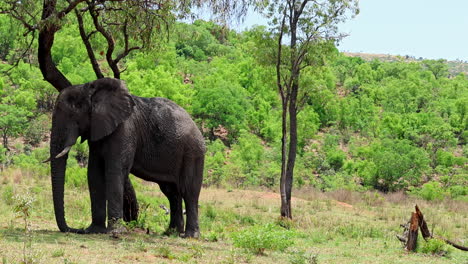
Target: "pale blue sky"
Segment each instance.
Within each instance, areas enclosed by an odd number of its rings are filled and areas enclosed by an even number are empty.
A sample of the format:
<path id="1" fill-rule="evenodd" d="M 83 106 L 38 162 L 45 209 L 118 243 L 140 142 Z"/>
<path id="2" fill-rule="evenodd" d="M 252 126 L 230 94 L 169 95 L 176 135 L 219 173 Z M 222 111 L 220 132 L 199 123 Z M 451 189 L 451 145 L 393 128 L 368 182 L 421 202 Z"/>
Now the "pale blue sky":
<path id="1" fill-rule="evenodd" d="M 468 61 L 468 0 L 360 0 L 360 14 L 340 27 L 341 31 L 350 34 L 340 43 L 339 50 L 341 51 L 375 53 L 398 55 L 407 55 L 432 59 L 437 59 L 441 58 L 451 60 L 459 59 Z M 240 28 L 249 27 L 254 24 L 266 24 L 266 21 L 257 14 L 253 14 L 248 16 Z"/>

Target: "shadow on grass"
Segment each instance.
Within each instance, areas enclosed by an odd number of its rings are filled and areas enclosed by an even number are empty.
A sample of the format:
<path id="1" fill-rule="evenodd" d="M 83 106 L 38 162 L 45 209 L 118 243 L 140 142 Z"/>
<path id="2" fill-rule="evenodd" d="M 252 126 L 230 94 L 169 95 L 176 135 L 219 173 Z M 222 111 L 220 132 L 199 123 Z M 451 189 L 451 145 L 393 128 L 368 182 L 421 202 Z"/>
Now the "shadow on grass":
<path id="1" fill-rule="evenodd" d="M 25 234 L 24 229 L 20 228 L 0 229 L 0 239 L 10 242 L 22 242 L 28 239 L 28 235 L 32 236 L 34 243 L 43 243 L 47 244 L 52 243 L 74 242 L 75 243 L 97 242 L 109 242 L 109 243 L 121 241 L 124 239 L 129 240 L 136 239 L 144 237 L 148 239 L 161 239 L 167 237 L 160 234 L 143 234 L 138 231 L 130 231 L 117 237 L 115 237 L 110 234 L 85 234 L 65 233 L 53 230 L 32 230 L 29 234 Z"/>

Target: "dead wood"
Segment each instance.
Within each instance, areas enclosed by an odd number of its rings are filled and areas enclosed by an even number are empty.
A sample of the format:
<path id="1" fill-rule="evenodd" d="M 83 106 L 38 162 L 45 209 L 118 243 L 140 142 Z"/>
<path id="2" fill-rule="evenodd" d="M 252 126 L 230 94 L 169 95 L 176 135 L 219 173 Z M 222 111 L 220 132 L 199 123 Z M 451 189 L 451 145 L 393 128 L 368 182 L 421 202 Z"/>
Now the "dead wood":
<path id="1" fill-rule="evenodd" d="M 428 226 L 421 211 L 416 204 L 415 209 L 416 212 L 412 212 L 411 218 L 407 224 L 403 224 L 399 225 L 403 228 L 403 235 L 395 235 L 401 242 L 405 244 L 405 249 L 409 251 L 415 251 L 417 243 L 418 232 L 419 228 L 425 241 L 434 238 L 433 234 L 429 230 Z M 446 243 L 460 250 L 464 251 L 468 251 L 468 247 L 457 244 L 452 241 L 442 237 L 438 236 L 435 238 L 442 240 Z"/>
<path id="2" fill-rule="evenodd" d="M 423 237 L 426 241 L 431 238 L 432 238 L 432 235 L 429 230 L 426 222 L 422 213 L 417 205 L 415 205 L 416 214 L 418 215 L 419 221 L 419 226 Z"/>
<path id="3" fill-rule="evenodd" d="M 468 251 L 468 247 L 462 246 L 455 243 L 454 242 L 442 237 L 437 237 L 440 239 L 444 241 L 448 244 L 460 250 L 464 251 Z"/>
<path id="4" fill-rule="evenodd" d="M 406 250 L 411 251 L 416 251 L 418 233 L 419 227 L 419 218 L 417 213 L 412 213 L 412 215 L 410 221 L 410 225 L 407 238 L 406 247 L 405 245 Z"/>

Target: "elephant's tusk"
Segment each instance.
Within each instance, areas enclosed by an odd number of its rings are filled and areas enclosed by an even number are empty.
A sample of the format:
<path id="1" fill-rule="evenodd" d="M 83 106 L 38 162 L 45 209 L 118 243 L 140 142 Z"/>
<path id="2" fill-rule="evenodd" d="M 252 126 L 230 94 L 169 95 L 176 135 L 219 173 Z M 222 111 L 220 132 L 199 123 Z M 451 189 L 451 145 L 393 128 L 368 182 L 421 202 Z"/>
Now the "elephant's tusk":
<path id="1" fill-rule="evenodd" d="M 42 162 L 42 163 L 46 163 L 51 161 L 51 157 L 49 157 L 49 158 L 43 161 Z"/>
<path id="2" fill-rule="evenodd" d="M 63 156 L 69 152 L 72 146 L 71 144 L 70 146 L 68 146 L 60 153 L 55 157 L 57 159 Z"/>

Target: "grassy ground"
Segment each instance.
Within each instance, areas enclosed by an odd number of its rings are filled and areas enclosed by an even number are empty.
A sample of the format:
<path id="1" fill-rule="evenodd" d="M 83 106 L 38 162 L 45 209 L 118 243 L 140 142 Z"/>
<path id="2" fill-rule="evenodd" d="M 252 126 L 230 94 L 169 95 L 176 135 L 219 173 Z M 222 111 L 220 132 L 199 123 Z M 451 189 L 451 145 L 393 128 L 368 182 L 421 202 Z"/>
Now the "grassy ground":
<path id="1" fill-rule="evenodd" d="M 263 191 L 203 189 L 200 204 L 200 219 L 202 238 L 198 240 L 161 236 L 169 218 L 158 205 L 169 205 L 156 185 L 134 180 L 142 210 L 140 219 L 128 233 L 116 238 L 106 235 L 82 235 L 59 233 L 54 219 L 49 178 L 18 170 L 8 170 L 0 173 L 0 248 L 0 255 L 4 263 L 19 263 L 24 260 L 30 263 L 246 263 L 443 263 L 468 263 L 468 254 L 449 247 L 442 249 L 450 251 L 445 256 L 405 252 L 395 235 L 401 233 L 400 225 L 408 220 L 415 203 L 419 205 L 432 231 L 466 245 L 468 236 L 468 203 L 459 201 L 427 202 L 407 197 L 400 193 L 385 195 L 370 192 L 362 194 L 340 191 L 324 194 L 312 189 L 295 190 L 293 202 L 294 222 L 279 220 L 279 194 Z M 70 227 L 86 227 L 90 222 L 89 196 L 86 189 L 69 186 L 66 190 L 66 216 Z M 420 250 L 428 247 L 421 241 Z M 25 202 L 33 200 L 31 204 Z"/>

